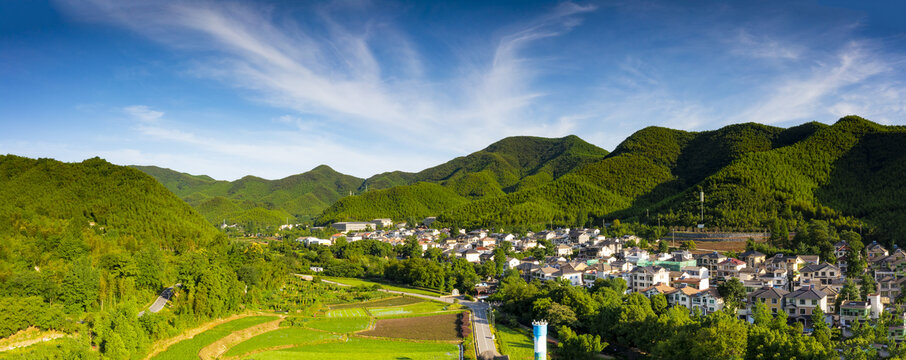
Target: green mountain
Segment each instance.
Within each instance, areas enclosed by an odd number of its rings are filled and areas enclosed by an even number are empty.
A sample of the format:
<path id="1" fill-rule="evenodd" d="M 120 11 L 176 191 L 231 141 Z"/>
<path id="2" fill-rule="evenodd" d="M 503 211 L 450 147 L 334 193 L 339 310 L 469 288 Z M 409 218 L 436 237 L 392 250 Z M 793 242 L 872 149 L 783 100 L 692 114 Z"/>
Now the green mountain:
<path id="1" fill-rule="evenodd" d="M 372 191 L 342 199 L 328 208 L 317 220 L 321 223 L 348 220 L 360 220 L 378 217 L 389 217 L 412 220 L 439 213 L 448 209 L 480 199 L 493 198 L 521 190 L 535 188 L 551 182 L 576 169 L 604 158 L 609 153 L 574 136 L 553 139 L 521 136 L 506 138 L 493 144 L 482 150 L 416 173 L 395 172 L 380 174 L 366 180 L 370 190 L 396 184 L 392 189 Z"/>
<path id="2" fill-rule="evenodd" d="M 906 206 L 902 202 L 906 181 L 901 175 L 906 166 L 906 128 L 880 125 L 851 115 L 831 126 L 810 123 L 787 129 L 751 124 L 731 125 L 715 131 L 689 132 L 653 127 L 642 129 L 628 138 L 604 159 L 579 169 L 543 186 L 470 202 L 439 214 L 440 223 L 462 226 L 489 226 L 547 224 L 579 225 L 617 218 L 653 223 L 658 213 L 666 225 L 695 226 L 700 215 L 699 191 L 705 191 L 704 222 L 710 227 L 759 229 L 766 226 L 766 220 L 779 219 L 794 228 L 807 219 L 825 219 L 839 226 L 857 229 L 864 224 L 875 232 L 875 239 L 889 242 L 906 234 Z"/>
<path id="3" fill-rule="evenodd" d="M 304 220 L 316 215 L 343 196 L 355 191 L 362 185 L 363 179 L 339 173 L 324 164 L 305 173 L 294 175 L 278 180 L 267 180 L 252 176 L 247 176 L 232 182 L 215 180 L 207 176 L 191 175 L 153 166 L 133 166 L 152 176 L 203 214 L 211 223 L 218 224 L 225 221 L 229 223 L 251 224 L 255 226 L 262 226 L 282 224 L 288 220 Z"/>
<path id="4" fill-rule="evenodd" d="M 89 229 L 110 238 L 128 238 L 138 246 L 145 243 L 158 244 L 165 248 L 188 248 L 207 245 L 218 232 L 193 209 L 148 175 L 134 169 L 112 165 L 98 158 L 86 160 L 80 163 L 64 163 L 50 159 L 31 159 L 10 155 L 0 156 L 0 236 L 29 239 L 39 235 L 45 243 L 32 250 L 38 251 L 31 260 L 37 264 L 42 257 L 56 249 L 58 244 L 51 240 L 69 233 L 76 234 Z"/>

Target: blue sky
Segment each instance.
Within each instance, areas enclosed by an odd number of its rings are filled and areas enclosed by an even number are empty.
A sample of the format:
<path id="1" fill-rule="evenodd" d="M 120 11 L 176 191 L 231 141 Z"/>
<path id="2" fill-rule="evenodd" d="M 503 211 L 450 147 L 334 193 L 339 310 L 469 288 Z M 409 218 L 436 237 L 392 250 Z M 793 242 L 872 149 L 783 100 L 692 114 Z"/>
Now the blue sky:
<path id="1" fill-rule="evenodd" d="M 483 2 L 285 1 L 281 2 L 135 1 L 92 0 L 48 2 L 0 1 L 0 153 L 74 161 L 100 156 L 116 164 L 154 165 L 231 180 L 249 174 L 274 179 L 306 171 L 322 163 L 360 178 L 391 170 L 417 171 L 480 149 L 506 136 L 525 135 L 557 137 L 574 134 L 609 151 L 634 131 L 653 125 L 694 131 L 711 130 L 733 123 L 754 122 L 786 127 L 809 121 L 832 123 L 844 115 L 857 114 L 880 123 L 906 125 L 906 6 L 901 2 L 784 1 L 774 2 L 713 1 Z"/>

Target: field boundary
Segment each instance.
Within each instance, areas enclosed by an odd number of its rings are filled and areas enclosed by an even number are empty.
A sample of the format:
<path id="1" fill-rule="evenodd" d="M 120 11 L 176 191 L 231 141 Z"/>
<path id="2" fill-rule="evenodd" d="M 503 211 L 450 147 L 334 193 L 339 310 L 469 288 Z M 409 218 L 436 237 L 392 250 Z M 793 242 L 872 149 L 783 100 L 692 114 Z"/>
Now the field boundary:
<path id="1" fill-rule="evenodd" d="M 226 336 L 219 339 L 213 343 L 201 349 L 197 355 L 204 360 L 210 360 L 219 358 L 232 347 L 244 341 L 261 334 L 276 330 L 280 328 L 280 323 L 284 321 L 285 317 L 281 315 L 278 319 L 248 328 L 236 331 Z"/>

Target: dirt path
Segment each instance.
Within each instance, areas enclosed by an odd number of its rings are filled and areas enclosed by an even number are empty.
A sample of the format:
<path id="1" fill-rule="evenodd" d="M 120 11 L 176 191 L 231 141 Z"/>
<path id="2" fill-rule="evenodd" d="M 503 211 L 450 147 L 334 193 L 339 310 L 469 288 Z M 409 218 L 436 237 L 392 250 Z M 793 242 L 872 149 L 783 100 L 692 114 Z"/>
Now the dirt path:
<path id="1" fill-rule="evenodd" d="M 199 357 L 204 360 L 211 360 L 219 358 L 231 348 L 236 345 L 253 337 L 261 334 L 279 329 L 279 325 L 285 317 L 281 315 L 279 319 L 234 332 L 229 335 L 218 340 L 199 351 Z"/>
<path id="2" fill-rule="evenodd" d="M 26 338 L 21 340 L 4 341 L 0 347 L 0 352 L 3 352 L 33 345 L 42 342 L 49 341 L 67 336 L 66 334 L 53 331 L 38 333 L 39 330 L 31 328 L 14 335 L 11 338 L 17 335 L 25 335 Z M 29 337 L 28 334 L 33 334 L 38 337 Z"/>
<path id="3" fill-rule="evenodd" d="M 167 350 L 171 346 L 184 340 L 190 339 L 201 333 L 221 324 L 241 318 L 261 314 L 253 312 L 244 313 L 233 315 L 229 317 L 216 320 L 205 323 L 195 328 L 189 330 L 175 337 L 170 338 L 157 341 L 151 347 L 151 352 L 143 360 L 149 360 L 156 355 Z"/>

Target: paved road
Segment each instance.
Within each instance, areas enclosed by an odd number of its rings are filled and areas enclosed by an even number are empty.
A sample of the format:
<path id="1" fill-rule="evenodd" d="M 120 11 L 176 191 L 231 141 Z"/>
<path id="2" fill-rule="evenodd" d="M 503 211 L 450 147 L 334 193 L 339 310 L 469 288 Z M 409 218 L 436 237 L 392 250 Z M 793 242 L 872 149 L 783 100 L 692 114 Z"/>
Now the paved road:
<path id="1" fill-rule="evenodd" d="M 496 348 L 496 344 L 489 326 L 488 317 L 489 304 L 483 302 L 461 301 L 461 304 L 467 307 L 472 311 L 473 317 L 472 325 L 473 329 L 476 347 L 479 354 L 483 354 L 489 352 L 495 355 L 499 355 Z M 380 289 L 380 291 L 390 293 L 410 296 L 448 303 L 454 303 L 454 297 L 438 297 L 420 294 L 384 289 Z M 341 286 L 350 286 L 348 285 L 322 279 L 323 283 L 324 282 Z M 313 277 L 309 275 L 296 275 L 302 278 L 311 281 Z"/>
<path id="2" fill-rule="evenodd" d="M 150 311 L 151 313 L 155 313 L 160 311 L 172 297 L 174 293 L 174 287 L 170 287 L 163 290 L 160 295 L 150 307 L 147 311 Z M 141 311 L 138 315 L 139 317 L 143 316 L 146 311 Z"/>

